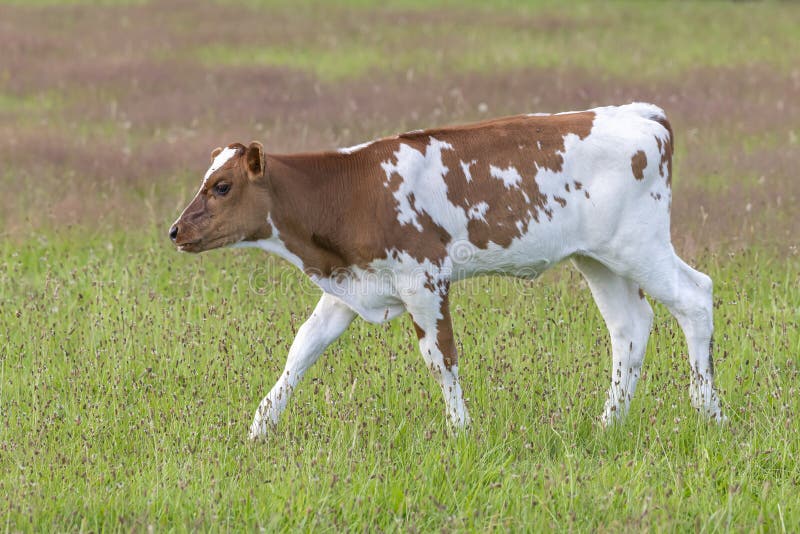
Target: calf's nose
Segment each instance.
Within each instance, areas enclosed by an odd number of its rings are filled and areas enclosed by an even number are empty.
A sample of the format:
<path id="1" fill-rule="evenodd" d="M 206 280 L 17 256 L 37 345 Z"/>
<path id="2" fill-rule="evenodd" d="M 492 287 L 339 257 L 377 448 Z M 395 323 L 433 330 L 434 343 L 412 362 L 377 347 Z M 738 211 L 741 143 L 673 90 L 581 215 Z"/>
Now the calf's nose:
<path id="1" fill-rule="evenodd" d="M 170 228 L 169 235 L 169 236 L 172 242 L 176 242 L 177 237 L 178 233 L 178 226 L 179 225 L 175 224 Z"/>

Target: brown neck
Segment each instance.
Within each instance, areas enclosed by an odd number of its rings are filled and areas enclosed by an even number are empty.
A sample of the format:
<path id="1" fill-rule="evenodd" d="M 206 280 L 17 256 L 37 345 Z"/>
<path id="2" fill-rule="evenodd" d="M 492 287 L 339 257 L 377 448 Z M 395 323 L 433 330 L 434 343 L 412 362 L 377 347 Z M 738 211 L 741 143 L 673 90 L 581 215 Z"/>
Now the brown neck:
<path id="1" fill-rule="evenodd" d="M 290 155 L 268 155 L 266 164 L 272 199 L 271 219 L 274 226 L 287 249 L 302 259 L 307 270 L 316 270 L 328 274 L 334 269 L 348 264 L 347 244 L 341 237 L 341 227 L 345 222 L 347 211 L 353 208 L 353 194 L 357 189 L 357 164 L 345 155 L 333 153 L 311 153 Z"/>

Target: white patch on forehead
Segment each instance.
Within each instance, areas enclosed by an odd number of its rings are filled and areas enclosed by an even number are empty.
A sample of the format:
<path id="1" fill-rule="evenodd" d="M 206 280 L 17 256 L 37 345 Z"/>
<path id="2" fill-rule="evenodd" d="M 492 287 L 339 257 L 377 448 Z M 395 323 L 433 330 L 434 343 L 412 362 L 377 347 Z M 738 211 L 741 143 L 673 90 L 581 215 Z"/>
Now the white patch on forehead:
<path id="1" fill-rule="evenodd" d="M 472 178 L 470 168 L 470 166 L 477 163 L 476 159 L 469 162 L 465 162 L 460 160 L 460 165 L 465 176 L 467 183 L 471 182 Z"/>
<path id="2" fill-rule="evenodd" d="M 511 166 L 505 169 L 500 168 L 490 164 L 490 173 L 492 177 L 502 180 L 506 188 L 510 189 L 512 187 L 518 187 L 522 179 L 517 169 Z"/>
<path id="3" fill-rule="evenodd" d="M 237 154 L 237 150 L 233 148 L 227 147 L 215 157 L 210 167 L 207 171 L 204 177 L 203 185 L 205 185 L 209 178 L 229 160 Z"/>
<path id="4" fill-rule="evenodd" d="M 337 152 L 343 154 L 351 154 L 362 149 L 367 147 L 374 143 L 374 141 L 368 141 L 363 143 L 349 147 L 343 148 L 338 149 Z"/>

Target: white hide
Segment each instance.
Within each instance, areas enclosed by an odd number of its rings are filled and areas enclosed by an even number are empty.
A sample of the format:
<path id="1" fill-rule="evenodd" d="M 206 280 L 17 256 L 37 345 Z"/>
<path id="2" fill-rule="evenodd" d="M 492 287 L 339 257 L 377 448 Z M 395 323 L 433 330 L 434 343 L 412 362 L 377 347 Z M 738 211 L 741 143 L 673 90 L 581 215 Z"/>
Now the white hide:
<path id="1" fill-rule="evenodd" d="M 489 169 L 491 176 L 502 181 L 507 189 L 514 187 L 518 187 L 522 180 L 522 178 L 516 168 L 510 166 L 504 169 L 490 164 Z"/>
<path id="2" fill-rule="evenodd" d="M 337 152 L 343 154 L 351 154 L 369 146 L 375 142 L 373 141 L 370 141 L 349 147 L 343 148 L 338 149 Z"/>

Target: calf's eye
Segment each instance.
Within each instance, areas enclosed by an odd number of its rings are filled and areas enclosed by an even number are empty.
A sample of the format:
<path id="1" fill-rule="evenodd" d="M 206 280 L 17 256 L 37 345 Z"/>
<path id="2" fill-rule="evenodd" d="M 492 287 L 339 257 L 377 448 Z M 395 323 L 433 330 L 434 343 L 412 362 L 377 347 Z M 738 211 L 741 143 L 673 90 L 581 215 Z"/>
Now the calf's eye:
<path id="1" fill-rule="evenodd" d="M 220 182 L 215 185 L 213 189 L 215 194 L 219 196 L 223 196 L 227 194 L 229 192 L 230 188 L 230 184 L 222 182 Z"/>

